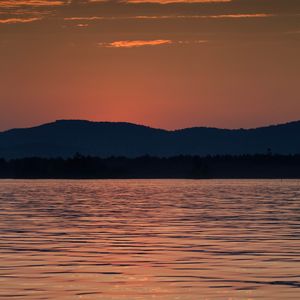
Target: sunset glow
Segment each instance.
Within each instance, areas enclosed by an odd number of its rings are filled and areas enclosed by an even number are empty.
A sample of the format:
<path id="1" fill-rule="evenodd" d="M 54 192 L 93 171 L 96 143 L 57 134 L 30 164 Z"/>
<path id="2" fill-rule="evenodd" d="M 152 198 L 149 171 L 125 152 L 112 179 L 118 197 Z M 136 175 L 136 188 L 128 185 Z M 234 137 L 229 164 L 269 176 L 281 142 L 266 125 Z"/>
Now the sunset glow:
<path id="1" fill-rule="evenodd" d="M 299 219 L 300 197 L 300 0 L 0 0 L 0 299 L 51 300 L 297 300 L 300 294 L 300 226 Z"/>
<path id="2" fill-rule="evenodd" d="M 299 27 L 300 6 L 297 0 L 234 0 L 126 0 L 122 1 L 84 0 L 5 0 L 0 2 L 0 80 L 1 84 L 0 107 L 0 130 L 34 125 L 59 119 L 87 119 L 97 121 L 124 121 L 170 129 L 195 126 L 208 126 L 228 128 L 253 127 L 290 121 L 299 119 L 300 110 L 299 91 L 300 63 L 299 59 L 300 43 Z"/>

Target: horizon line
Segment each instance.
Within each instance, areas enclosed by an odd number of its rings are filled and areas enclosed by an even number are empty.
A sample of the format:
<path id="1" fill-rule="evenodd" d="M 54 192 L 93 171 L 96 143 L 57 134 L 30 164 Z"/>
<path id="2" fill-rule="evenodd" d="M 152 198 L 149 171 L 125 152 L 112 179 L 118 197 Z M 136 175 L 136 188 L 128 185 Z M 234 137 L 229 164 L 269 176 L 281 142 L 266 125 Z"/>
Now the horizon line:
<path id="1" fill-rule="evenodd" d="M 66 119 L 62 118 L 64 119 L 58 119 L 51 121 L 43 123 L 39 123 L 39 124 L 26 127 L 27 126 L 21 127 L 16 127 L 8 129 L 0 130 L 0 134 L 3 133 L 15 130 L 30 129 L 53 124 L 60 122 L 76 122 L 99 123 L 120 124 L 124 124 L 144 127 L 159 130 L 170 132 L 174 132 L 179 131 L 191 129 L 202 128 L 210 129 L 225 130 L 232 131 L 245 130 L 245 131 L 272 127 L 286 125 L 300 122 L 300 119 L 285 122 L 259 126 L 255 127 L 246 128 L 242 127 L 238 128 L 226 128 L 210 126 L 201 125 L 197 126 L 185 127 L 174 129 L 168 129 L 151 126 L 144 124 L 137 123 L 126 121 L 98 121 L 85 119 L 75 118 Z"/>

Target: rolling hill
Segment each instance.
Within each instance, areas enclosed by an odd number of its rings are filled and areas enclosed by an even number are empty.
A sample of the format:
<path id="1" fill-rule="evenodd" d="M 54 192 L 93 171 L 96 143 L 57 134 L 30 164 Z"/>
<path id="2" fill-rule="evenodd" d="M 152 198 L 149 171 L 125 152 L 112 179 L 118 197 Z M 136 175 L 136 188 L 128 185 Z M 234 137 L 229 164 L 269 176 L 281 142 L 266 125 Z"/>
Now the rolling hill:
<path id="1" fill-rule="evenodd" d="M 243 129 L 233 130 L 201 127 L 197 127 L 171 131 L 147 127 L 130 123 L 98 122 L 93 122 L 81 120 L 59 120 L 54 122 L 30 128 L 8 130 L 0 133 L 0 157 L 4 158 L 45 157 L 69 157 L 77 153 L 88 155 L 103 157 L 117 156 L 136 157 L 146 155 L 165 157 L 180 155 L 219 155 L 230 154 L 234 155 L 245 154 L 260 154 L 269 151 L 278 154 L 300 154 L 300 121 L 277 125 L 252 129 Z"/>

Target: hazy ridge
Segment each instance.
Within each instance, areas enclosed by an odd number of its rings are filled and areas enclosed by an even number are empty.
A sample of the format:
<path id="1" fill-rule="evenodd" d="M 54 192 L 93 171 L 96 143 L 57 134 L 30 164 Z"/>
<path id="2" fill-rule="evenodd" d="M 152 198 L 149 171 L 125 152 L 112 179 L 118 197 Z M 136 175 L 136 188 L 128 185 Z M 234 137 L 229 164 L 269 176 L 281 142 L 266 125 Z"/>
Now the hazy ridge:
<path id="1" fill-rule="evenodd" d="M 235 130 L 201 127 L 195 127 L 171 131 L 123 122 L 93 122 L 82 120 L 61 120 L 31 128 L 9 130 L 0 133 L 0 158 L 19 158 L 36 156 L 41 157 L 69 157 L 77 153 L 102 157 L 118 156 L 135 157 L 146 155 L 165 157 L 180 155 L 222 155 L 263 154 L 270 152 L 284 155 L 300 153 L 300 121 L 252 129 L 239 129 Z"/>

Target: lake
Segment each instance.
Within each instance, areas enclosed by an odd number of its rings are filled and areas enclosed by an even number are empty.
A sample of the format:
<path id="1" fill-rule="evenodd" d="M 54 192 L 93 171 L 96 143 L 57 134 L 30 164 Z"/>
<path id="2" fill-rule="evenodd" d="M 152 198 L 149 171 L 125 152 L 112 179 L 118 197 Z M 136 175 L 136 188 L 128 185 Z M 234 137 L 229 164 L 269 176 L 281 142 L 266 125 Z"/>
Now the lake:
<path id="1" fill-rule="evenodd" d="M 65 300 L 70 299 L 133 300 L 233 300 L 268 299 L 273 300 L 300 299 L 300 181 L 294 180 L 98 180 L 75 181 L 66 180 L 0 180 L 0 299 L 48 299 Z"/>

